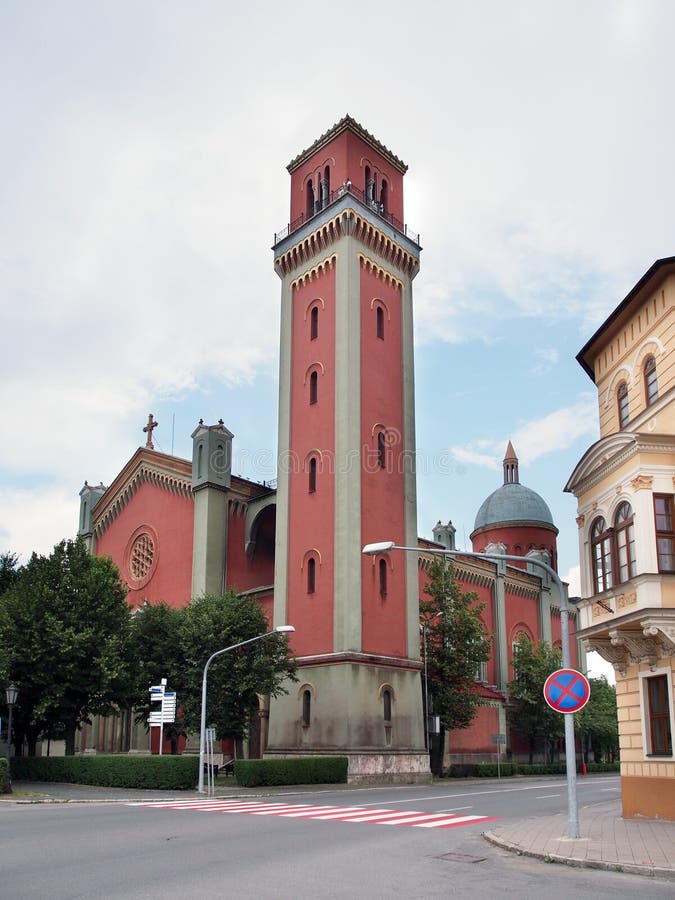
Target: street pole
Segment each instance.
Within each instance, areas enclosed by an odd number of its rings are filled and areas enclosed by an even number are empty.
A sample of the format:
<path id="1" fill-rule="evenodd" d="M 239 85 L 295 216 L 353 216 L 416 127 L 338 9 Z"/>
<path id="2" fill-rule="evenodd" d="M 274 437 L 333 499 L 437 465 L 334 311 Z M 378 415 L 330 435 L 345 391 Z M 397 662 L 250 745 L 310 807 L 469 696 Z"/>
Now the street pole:
<path id="1" fill-rule="evenodd" d="M 446 558 L 465 557 L 490 560 L 494 562 L 507 561 L 522 562 L 537 566 L 547 572 L 558 588 L 560 599 L 560 604 L 562 655 L 562 664 L 564 668 L 570 668 L 570 647 L 568 627 L 569 619 L 569 603 L 562 582 L 557 573 L 550 565 L 536 558 L 515 555 L 478 553 L 468 551 L 411 547 L 397 545 L 393 542 L 379 542 L 366 545 L 362 551 L 364 555 L 376 555 L 395 550 L 440 556 Z M 564 713 L 565 745 L 568 809 L 568 838 L 580 838 L 576 788 L 576 760 L 573 713 Z"/>
<path id="2" fill-rule="evenodd" d="M 200 739 L 199 762 L 198 789 L 198 793 L 205 793 L 204 788 L 204 766 L 205 744 L 206 720 L 207 676 L 209 665 L 218 656 L 276 633 L 285 633 L 295 631 L 294 627 L 289 625 L 281 625 L 270 631 L 222 649 L 213 653 L 206 662 L 203 672 L 201 700 Z"/>
<path id="3" fill-rule="evenodd" d="M 14 683 L 10 683 L 7 687 L 5 692 L 6 696 L 6 701 L 8 708 L 8 733 L 7 737 L 8 747 L 8 758 L 13 757 L 14 746 L 12 738 L 13 708 L 16 703 L 18 696 L 18 689 Z"/>

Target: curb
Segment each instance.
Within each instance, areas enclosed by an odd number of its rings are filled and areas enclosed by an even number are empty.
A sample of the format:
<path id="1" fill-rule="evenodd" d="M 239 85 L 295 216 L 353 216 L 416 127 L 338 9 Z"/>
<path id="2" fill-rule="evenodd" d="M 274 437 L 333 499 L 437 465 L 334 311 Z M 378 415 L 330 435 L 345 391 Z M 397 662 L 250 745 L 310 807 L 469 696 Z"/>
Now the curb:
<path id="1" fill-rule="evenodd" d="M 612 863 L 599 860 L 594 860 L 563 856 L 553 853 L 545 853 L 526 849 L 499 836 L 493 832 L 482 832 L 481 836 L 489 843 L 500 848 L 521 856 L 537 859 L 543 862 L 565 865 L 571 867 L 597 869 L 618 873 L 638 875 L 645 877 L 657 877 L 675 881 L 675 871 L 656 866 L 640 865 L 632 863 Z"/>

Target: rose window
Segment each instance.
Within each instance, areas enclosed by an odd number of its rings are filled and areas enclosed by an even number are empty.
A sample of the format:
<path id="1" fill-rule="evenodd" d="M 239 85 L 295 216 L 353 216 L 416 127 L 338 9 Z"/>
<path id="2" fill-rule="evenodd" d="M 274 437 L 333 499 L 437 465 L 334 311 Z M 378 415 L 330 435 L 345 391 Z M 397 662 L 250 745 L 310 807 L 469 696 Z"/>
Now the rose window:
<path id="1" fill-rule="evenodd" d="M 154 559 L 154 545 L 151 537 L 148 533 L 143 533 L 136 538 L 131 549 L 129 564 L 130 573 L 134 579 L 139 580 L 148 575 Z"/>

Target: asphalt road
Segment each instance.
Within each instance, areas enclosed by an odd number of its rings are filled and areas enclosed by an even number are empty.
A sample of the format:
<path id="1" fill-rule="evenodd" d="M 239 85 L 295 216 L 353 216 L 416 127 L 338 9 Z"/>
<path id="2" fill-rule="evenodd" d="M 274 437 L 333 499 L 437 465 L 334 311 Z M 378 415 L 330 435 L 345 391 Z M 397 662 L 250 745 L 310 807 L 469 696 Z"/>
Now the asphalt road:
<path id="1" fill-rule="evenodd" d="M 205 898 L 293 898 L 436 898 L 445 897 L 594 898 L 672 897 L 673 883 L 595 870 L 578 870 L 515 856 L 488 844 L 480 836 L 486 825 L 479 821 L 447 829 L 324 820 L 189 809 L 100 803 L 76 804 L 0 805 L 0 894 L 4 900 L 99 898 Z M 270 798 L 274 803 L 364 808 L 364 816 L 379 809 L 419 812 L 511 818 L 556 812 L 567 807 L 564 778 L 538 781 L 436 784 L 432 786 L 289 792 Z M 578 781 L 580 806 L 618 796 L 618 777 L 598 776 Z"/>

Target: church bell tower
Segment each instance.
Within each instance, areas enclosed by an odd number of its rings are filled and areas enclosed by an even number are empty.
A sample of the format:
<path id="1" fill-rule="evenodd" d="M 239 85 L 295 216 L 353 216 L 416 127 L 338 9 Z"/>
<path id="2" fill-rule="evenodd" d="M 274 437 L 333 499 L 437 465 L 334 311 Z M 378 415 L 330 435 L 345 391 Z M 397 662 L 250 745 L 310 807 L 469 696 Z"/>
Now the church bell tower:
<path id="1" fill-rule="evenodd" d="M 279 436 L 274 623 L 294 625 L 292 646 L 299 663 L 298 680 L 287 695 L 272 699 L 267 756 L 334 754 L 350 756 L 350 780 L 429 778 L 429 762 L 425 751 L 420 668 L 417 554 L 400 552 L 380 557 L 363 557 L 364 544 L 388 539 L 407 546 L 417 545 L 413 349 L 412 282 L 419 268 L 420 239 L 403 224 L 403 179 L 407 166 L 348 115 L 288 164 L 291 181 L 290 224 L 274 238 L 275 269 L 282 282 L 281 308 Z"/>

